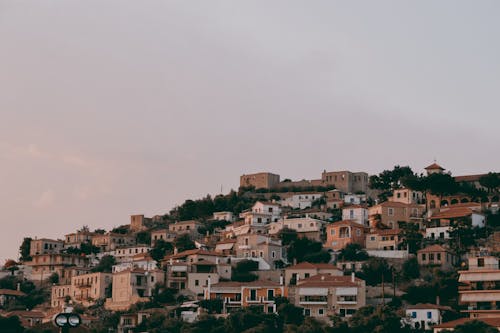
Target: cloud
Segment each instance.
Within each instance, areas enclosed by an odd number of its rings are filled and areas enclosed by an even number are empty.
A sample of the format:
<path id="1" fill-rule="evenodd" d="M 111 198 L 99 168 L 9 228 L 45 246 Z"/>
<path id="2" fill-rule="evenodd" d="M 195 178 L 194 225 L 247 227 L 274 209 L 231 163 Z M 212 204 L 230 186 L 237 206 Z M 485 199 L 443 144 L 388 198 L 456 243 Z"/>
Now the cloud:
<path id="1" fill-rule="evenodd" d="M 51 189 L 47 189 L 46 191 L 42 192 L 40 196 L 33 202 L 33 206 L 39 208 L 45 208 L 50 206 L 54 204 L 55 200 L 55 194 L 53 190 Z"/>

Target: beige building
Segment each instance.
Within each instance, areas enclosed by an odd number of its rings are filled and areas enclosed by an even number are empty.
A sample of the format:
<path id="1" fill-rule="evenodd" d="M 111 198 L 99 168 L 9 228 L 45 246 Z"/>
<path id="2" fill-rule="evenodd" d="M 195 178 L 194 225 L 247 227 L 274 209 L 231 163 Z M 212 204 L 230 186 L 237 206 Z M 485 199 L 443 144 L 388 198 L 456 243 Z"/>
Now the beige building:
<path id="1" fill-rule="evenodd" d="M 198 231 L 198 228 L 202 227 L 203 225 L 202 223 L 194 220 L 189 220 L 185 221 L 182 221 L 171 224 L 168 227 L 169 232 L 174 233 L 177 235 L 184 234 L 188 234 L 194 238 L 200 237 L 201 236 Z"/>
<path id="2" fill-rule="evenodd" d="M 151 231 L 151 246 L 154 247 L 157 241 L 162 240 L 169 243 L 174 241 L 177 234 L 168 230 L 169 229 L 159 229 Z"/>
<path id="3" fill-rule="evenodd" d="M 65 235 L 65 242 L 64 247 L 67 248 L 73 247 L 74 248 L 80 248 L 81 244 L 84 243 L 91 243 L 92 239 L 95 234 L 96 233 L 90 232 L 88 228 L 85 227 L 80 230 L 79 230 L 74 233 L 72 233 Z"/>
<path id="4" fill-rule="evenodd" d="M 66 272 L 72 272 L 77 268 L 87 268 L 89 265 L 89 260 L 85 257 L 76 255 L 62 254 L 43 254 L 41 255 L 34 255 L 31 262 L 26 263 L 27 266 L 31 267 L 31 280 L 39 281 L 43 281 L 49 278 L 53 273 L 57 273 L 60 279 L 59 281 L 71 278 Z"/>
<path id="5" fill-rule="evenodd" d="M 326 240 L 324 244 L 325 248 L 334 250 L 335 251 L 339 251 L 349 244 L 354 243 L 361 245 L 363 248 L 365 245 L 365 236 L 368 231 L 368 228 L 354 221 L 347 220 L 345 221 L 341 221 L 329 224 L 326 228 Z"/>
<path id="6" fill-rule="evenodd" d="M 368 174 L 364 172 L 338 171 L 328 172 L 325 170 L 322 174 L 321 180 L 323 185 L 329 186 L 333 186 L 337 189 L 345 193 L 354 193 L 361 192 L 366 193 L 368 189 Z"/>
<path id="7" fill-rule="evenodd" d="M 31 241 L 30 246 L 30 256 L 45 254 L 55 254 L 59 253 L 63 250 L 64 246 L 64 241 L 60 240 L 55 240 L 43 238 L 41 239 L 36 239 L 36 238 Z"/>
<path id="8" fill-rule="evenodd" d="M 382 230 L 375 230 L 366 235 L 366 250 L 398 250 L 398 246 L 400 242 L 399 235 L 399 230 L 391 229 L 386 229 Z"/>
<path id="9" fill-rule="evenodd" d="M 284 283 L 288 286 L 289 285 L 296 285 L 300 281 L 319 274 L 326 274 L 336 276 L 342 276 L 343 272 L 335 266 L 331 264 L 321 263 L 315 263 L 303 262 L 298 264 L 290 266 L 285 269 Z"/>
<path id="10" fill-rule="evenodd" d="M 61 308 L 64 304 L 66 299 L 69 298 L 75 303 L 81 304 L 88 307 L 94 304 L 97 300 L 106 298 L 106 294 L 110 292 L 109 288 L 112 280 L 112 274 L 108 273 L 91 273 L 72 277 L 70 285 L 52 286 L 51 305 L 54 308 Z"/>
<path id="11" fill-rule="evenodd" d="M 131 215 L 130 222 L 130 230 L 134 232 L 141 231 L 147 229 L 147 225 L 151 223 L 152 222 L 152 218 L 147 218 L 143 215 Z"/>
<path id="12" fill-rule="evenodd" d="M 303 218 L 286 218 L 277 222 L 269 223 L 268 230 L 269 235 L 276 235 L 284 228 L 295 230 L 297 232 L 297 236 L 302 238 L 306 238 L 318 241 L 322 241 L 322 237 L 325 231 L 326 222 L 321 220 L 315 219 L 308 217 Z"/>
<path id="13" fill-rule="evenodd" d="M 149 301 L 156 283 L 164 283 L 164 272 L 159 270 L 149 271 L 138 269 L 134 269 L 132 270 L 126 270 L 113 274 L 112 285 L 112 297 L 107 299 L 105 303 L 105 308 L 114 311 L 124 311 L 129 309 L 132 304 Z"/>
<path id="14" fill-rule="evenodd" d="M 261 258 L 273 269 L 276 261 L 286 261 L 286 256 L 284 252 L 284 248 L 281 244 L 281 240 L 271 238 L 271 237 L 259 234 L 248 234 L 244 235 L 237 236 L 236 251 L 236 256 L 239 258 Z"/>
<path id="15" fill-rule="evenodd" d="M 423 193 L 418 191 L 414 191 L 410 189 L 404 188 L 400 189 L 397 189 L 393 191 L 393 196 L 389 198 L 389 201 L 393 202 L 397 202 L 407 204 L 422 204 L 424 199 L 423 197 Z"/>
<path id="16" fill-rule="evenodd" d="M 467 307 L 462 312 L 466 313 L 472 318 L 488 318 L 493 317 L 500 318 L 500 275 L 499 262 L 498 258 L 490 256 L 474 257 L 468 259 L 469 270 L 459 271 L 459 282 L 461 286 L 459 289 L 459 303 Z"/>
<path id="17" fill-rule="evenodd" d="M 432 245 L 418 251 L 417 252 L 417 258 L 419 265 L 430 266 L 440 266 L 443 270 L 451 269 L 458 262 L 458 258 L 449 250 L 445 248 L 440 245 Z"/>
<path id="18" fill-rule="evenodd" d="M 119 247 L 135 245 L 135 239 L 132 235 L 113 233 L 109 232 L 105 234 L 96 234 L 92 239 L 92 245 L 93 245 L 99 248 L 101 252 L 107 252 L 112 251 Z"/>
<path id="19" fill-rule="evenodd" d="M 325 274 L 319 274 L 299 281 L 295 287 L 291 288 L 289 294 L 294 294 L 293 301 L 295 305 L 304 309 L 304 315 L 313 317 L 320 320 L 330 321 L 329 316 L 351 317 L 359 308 L 366 306 L 366 290 L 365 281 L 355 277 L 353 273 L 351 276 L 340 276 Z"/>
<path id="20" fill-rule="evenodd" d="M 370 226 L 377 227 L 376 223 L 380 223 L 384 226 L 394 229 L 399 229 L 400 222 L 408 223 L 410 222 L 422 224 L 423 222 L 423 217 L 425 210 L 425 205 L 413 204 L 409 204 L 398 202 L 387 201 L 377 205 L 373 206 L 369 208 Z"/>
<path id="21" fill-rule="evenodd" d="M 280 176 L 279 175 L 267 172 L 263 172 L 259 173 L 244 175 L 240 176 L 240 187 L 248 187 L 252 186 L 257 189 L 262 188 L 269 189 L 279 184 L 280 180 Z"/>

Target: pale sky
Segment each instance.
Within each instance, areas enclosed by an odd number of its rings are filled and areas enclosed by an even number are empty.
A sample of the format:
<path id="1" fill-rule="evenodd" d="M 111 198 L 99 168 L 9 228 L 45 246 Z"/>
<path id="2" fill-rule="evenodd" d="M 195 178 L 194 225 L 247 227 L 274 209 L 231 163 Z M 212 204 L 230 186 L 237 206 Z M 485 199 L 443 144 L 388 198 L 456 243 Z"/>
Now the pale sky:
<path id="1" fill-rule="evenodd" d="M 129 214 L 161 215 L 185 200 L 237 188 L 240 174 L 267 170 L 291 179 L 318 178 L 324 169 L 379 172 L 396 164 L 410 165 L 417 171 L 436 160 L 457 175 L 499 170 L 500 162 L 498 130 L 500 122 L 500 1 L 232 1 L 178 1 L 0 0 L 0 205 L 1 211 L 0 260 L 16 256 L 23 236 L 57 238 L 84 225 L 109 229 L 129 222 Z"/>

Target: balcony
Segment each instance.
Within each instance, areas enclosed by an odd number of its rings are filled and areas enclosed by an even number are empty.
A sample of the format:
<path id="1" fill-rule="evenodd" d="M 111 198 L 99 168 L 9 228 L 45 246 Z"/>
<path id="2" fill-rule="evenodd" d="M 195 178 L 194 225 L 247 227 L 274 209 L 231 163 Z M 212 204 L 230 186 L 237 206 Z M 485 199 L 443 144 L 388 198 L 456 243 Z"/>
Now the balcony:
<path id="1" fill-rule="evenodd" d="M 327 296 L 301 296 L 299 302 L 300 304 L 309 305 L 326 305 L 328 304 L 328 300 Z"/>
<path id="2" fill-rule="evenodd" d="M 242 300 L 241 302 L 241 298 L 235 298 L 237 297 L 231 298 L 227 297 L 226 299 L 225 297 L 225 303 L 230 304 L 240 304 L 241 306 Z"/>
<path id="3" fill-rule="evenodd" d="M 259 296 L 255 297 L 247 296 L 246 299 L 245 299 L 247 303 L 261 303 L 263 301 L 263 297 L 257 297 Z"/>

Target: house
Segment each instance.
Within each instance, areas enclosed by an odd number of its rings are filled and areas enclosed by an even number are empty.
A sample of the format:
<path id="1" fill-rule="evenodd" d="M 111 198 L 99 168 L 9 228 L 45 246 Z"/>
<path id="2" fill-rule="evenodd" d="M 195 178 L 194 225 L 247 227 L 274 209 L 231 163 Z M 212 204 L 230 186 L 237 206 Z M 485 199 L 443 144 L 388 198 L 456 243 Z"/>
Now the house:
<path id="1" fill-rule="evenodd" d="M 324 243 L 324 247 L 336 251 L 343 249 L 347 244 L 353 243 L 360 244 L 363 248 L 365 245 L 365 235 L 368 230 L 368 228 L 356 222 L 348 220 L 344 220 L 327 225 L 326 230 L 326 242 Z"/>
<path id="2" fill-rule="evenodd" d="M 269 172 L 261 172 L 259 173 L 249 174 L 240 176 L 240 187 L 253 187 L 256 189 L 264 188 L 265 189 L 269 189 L 279 184 L 280 182 L 280 176 Z"/>
<path id="3" fill-rule="evenodd" d="M 11 304 L 15 304 L 15 303 L 18 298 L 26 296 L 27 295 L 19 290 L 4 289 L 0 289 L 0 307 L 3 308 L 7 307 Z"/>
<path id="4" fill-rule="evenodd" d="M 481 228 L 485 226 L 486 219 L 485 215 L 475 211 L 470 208 L 466 207 L 455 207 L 451 206 L 451 208 L 442 209 L 439 213 L 434 214 L 430 217 L 431 221 L 435 222 L 438 226 L 446 226 L 453 225 L 460 221 L 465 221 L 473 227 L 479 227 Z"/>
<path id="5" fill-rule="evenodd" d="M 245 224 L 253 226 L 263 226 L 268 224 L 272 222 L 276 222 L 281 219 L 281 209 L 279 204 L 272 202 L 265 202 L 257 201 L 250 210 L 245 211 L 240 214 L 240 218 L 244 219 Z"/>
<path id="6" fill-rule="evenodd" d="M 213 215 L 213 219 L 219 221 L 224 221 L 233 222 L 234 220 L 234 216 L 232 212 L 224 211 L 220 211 L 222 212 L 214 212 Z"/>
<path id="7" fill-rule="evenodd" d="M 121 246 L 128 246 L 135 245 L 135 237 L 131 236 L 132 235 L 122 234 L 109 232 L 105 234 L 97 234 L 92 237 L 92 245 L 93 245 L 99 248 L 101 252 L 107 252 L 112 251 Z"/>
<path id="8" fill-rule="evenodd" d="M 344 195 L 344 203 L 348 205 L 361 205 L 366 203 L 367 199 L 367 198 L 366 194 L 354 194 L 350 193 Z"/>
<path id="9" fill-rule="evenodd" d="M 425 205 L 414 204 L 410 204 L 399 202 L 387 201 L 369 208 L 370 226 L 377 227 L 377 223 L 381 223 L 383 226 L 398 230 L 400 222 L 407 223 L 417 223 L 421 224 L 423 221 L 423 217 L 425 209 Z"/>
<path id="10" fill-rule="evenodd" d="M 467 314 L 472 318 L 477 318 L 500 317 L 500 275 L 499 262 L 498 258 L 490 256 L 472 257 L 468 259 L 468 270 L 463 270 L 459 271 L 459 282 L 461 286 L 459 289 L 459 303 L 467 307 L 463 312 Z"/>
<path id="11" fill-rule="evenodd" d="M 119 322 L 117 326 L 117 333 L 130 333 L 134 332 L 134 329 L 153 314 L 158 313 L 167 316 L 169 315 L 169 310 L 162 308 L 151 308 L 149 309 L 145 309 L 132 313 L 125 313 L 120 315 Z"/>
<path id="12" fill-rule="evenodd" d="M 151 247 L 146 245 L 133 245 L 131 246 L 118 247 L 113 251 L 111 252 L 111 256 L 112 255 L 116 258 L 116 262 L 118 263 L 127 262 L 131 262 L 136 255 L 139 254 L 148 254 L 151 249 Z"/>
<path id="13" fill-rule="evenodd" d="M 241 235 L 237 237 L 236 250 L 236 257 L 241 258 L 259 258 L 264 261 L 269 267 L 268 269 L 275 267 L 275 263 L 279 261 L 286 262 L 286 257 L 285 250 L 281 243 L 281 240 L 272 238 L 268 236 L 257 234 L 248 234 L 246 235 Z"/>
<path id="14" fill-rule="evenodd" d="M 436 325 L 432 327 L 433 331 L 433 333 L 438 333 L 444 331 L 453 331 L 454 329 L 455 328 L 473 320 L 478 320 L 483 322 L 488 325 L 500 330 L 500 318 L 496 317 L 491 317 L 493 318 L 481 318 L 477 319 L 469 318 L 462 318 L 455 320 Z"/>
<path id="15" fill-rule="evenodd" d="M 59 253 L 63 250 L 64 246 L 64 241 L 60 240 L 55 240 L 44 238 L 38 239 L 36 238 L 31 241 L 30 246 L 30 256 L 45 254 L 55 254 Z"/>
<path id="16" fill-rule="evenodd" d="M 425 230 L 425 238 L 432 239 L 439 239 L 441 240 L 450 239 L 450 235 L 449 233 L 451 229 L 451 226 L 438 226 L 434 227 L 427 227 Z"/>
<path id="17" fill-rule="evenodd" d="M 153 270 L 157 268 L 157 261 L 153 260 L 149 253 L 140 253 L 131 257 L 131 260 L 129 261 L 118 263 L 120 264 L 113 265 L 112 270 L 113 273 L 118 272 L 129 269 L 142 269 L 148 271 Z"/>
<path id="18" fill-rule="evenodd" d="M 11 311 L 6 314 L 6 318 L 7 317 L 17 316 L 20 320 L 23 327 L 33 327 L 38 325 L 42 323 L 44 318 L 45 318 L 45 314 L 43 312 L 37 311 Z"/>
<path id="19" fill-rule="evenodd" d="M 54 273 L 58 274 L 61 283 L 65 283 L 62 281 L 68 281 L 71 277 L 67 273 L 79 268 L 89 268 L 89 260 L 88 258 L 76 255 L 64 254 L 42 254 L 32 256 L 32 261 L 26 263 L 27 266 L 31 267 L 30 280 L 41 281 L 48 279 Z"/>
<path id="20" fill-rule="evenodd" d="M 94 233 L 89 231 L 88 227 L 84 227 L 80 230 L 77 230 L 76 232 L 68 234 L 65 235 L 64 248 L 80 248 L 82 243 L 87 243 L 91 244 L 93 236 L 96 234 Z"/>
<path id="21" fill-rule="evenodd" d="M 298 237 L 311 239 L 317 241 L 322 241 L 322 237 L 324 233 L 326 222 L 321 220 L 315 219 L 308 217 L 303 218 L 286 218 L 280 221 L 269 224 L 268 229 L 268 233 L 271 235 L 276 235 L 284 228 L 292 229 L 296 231 Z"/>
<path id="22" fill-rule="evenodd" d="M 302 209 L 311 208 L 314 201 L 320 200 L 323 196 L 321 192 L 296 192 L 298 193 L 291 192 L 293 193 L 286 194 L 284 199 L 280 201 L 281 206 L 285 207 L 289 207 L 293 209 Z"/>
<path id="23" fill-rule="evenodd" d="M 136 232 L 144 230 L 146 230 L 148 225 L 151 225 L 152 221 L 152 219 L 151 218 L 147 218 L 143 215 L 131 215 L 130 220 L 130 229 L 132 232 Z"/>
<path id="24" fill-rule="evenodd" d="M 341 317 L 350 317 L 360 308 L 366 305 L 366 288 L 365 281 L 355 277 L 354 273 L 350 276 L 341 276 L 325 274 L 319 274 L 297 282 L 297 285 L 293 289 L 294 298 L 293 302 L 295 305 L 304 309 L 304 315 L 313 317 L 317 319 L 328 321 L 330 316 L 337 315 Z"/>
<path id="25" fill-rule="evenodd" d="M 114 311 L 123 311 L 129 309 L 132 304 L 149 301 L 149 299 L 152 295 L 152 291 L 157 283 L 164 283 L 164 272 L 159 270 L 147 271 L 140 269 L 134 269 L 132 270 L 126 270 L 119 272 L 113 274 L 112 285 L 112 294 L 111 298 L 107 298 L 105 304 L 106 309 Z"/>
<path id="26" fill-rule="evenodd" d="M 417 250 L 417 258 L 419 265 L 424 265 L 439 266 L 445 270 L 450 269 L 458 263 L 458 258 L 449 250 L 440 245 L 431 245 L 423 249 Z"/>
<path id="27" fill-rule="evenodd" d="M 248 282 L 220 282 L 212 285 L 210 282 L 204 291 L 205 300 L 221 299 L 223 302 L 223 313 L 230 313 L 235 310 L 249 306 L 261 308 L 264 313 L 276 313 L 276 305 L 275 301 L 276 297 L 287 297 L 287 288 L 283 285 L 275 282 L 262 280 Z"/>
<path id="28" fill-rule="evenodd" d="M 176 233 L 172 232 L 165 228 L 161 229 L 159 229 L 151 231 L 151 246 L 153 247 L 155 246 L 157 241 L 162 240 L 170 243 L 174 241 L 176 236 Z"/>
<path id="29" fill-rule="evenodd" d="M 393 196 L 388 199 L 389 201 L 393 202 L 397 202 L 407 204 L 422 204 L 424 200 L 422 192 L 416 191 L 406 188 L 403 188 L 399 189 L 395 189 L 393 192 Z"/>
<path id="30" fill-rule="evenodd" d="M 204 225 L 200 222 L 193 220 L 188 220 L 186 221 L 182 221 L 174 223 L 169 225 L 168 228 L 169 231 L 178 235 L 185 234 L 189 234 L 191 237 L 196 238 L 200 237 L 200 235 L 198 231 L 199 228 L 203 226 Z"/>
<path id="31" fill-rule="evenodd" d="M 87 307 L 95 304 L 98 299 L 105 299 L 111 290 L 109 289 L 112 281 L 112 274 L 98 272 L 96 273 L 91 273 L 72 277 L 70 285 L 63 285 L 53 286 L 51 292 L 51 307 L 56 308 L 60 308 L 65 304 L 66 298 L 71 299 L 74 303 L 81 304 Z"/>
<path id="32" fill-rule="evenodd" d="M 400 243 L 399 231 L 394 229 L 384 229 L 380 230 L 374 230 L 370 232 L 370 233 L 366 235 L 366 250 L 398 250 L 398 246 Z"/>
<path id="33" fill-rule="evenodd" d="M 217 242 L 214 252 L 221 254 L 219 255 L 227 256 L 236 255 L 236 248 L 235 248 L 237 241 L 236 239 L 228 239 Z"/>
<path id="34" fill-rule="evenodd" d="M 433 326 L 438 325 L 442 323 L 442 315 L 444 311 L 449 311 L 453 310 L 449 307 L 432 304 L 417 304 L 415 305 L 408 305 L 406 308 L 406 317 L 409 323 L 413 328 L 418 329 L 430 330 Z"/>
<path id="35" fill-rule="evenodd" d="M 368 210 L 366 206 L 360 205 L 351 205 L 347 206 L 344 206 L 342 210 L 342 219 L 345 220 L 349 220 L 357 222 L 359 224 L 363 225 L 367 225 L 368 219 Z"/>
<path id="36" fill-rule="evenodd" d="M 296 285 L 298 281 L 320 274 L 327 274 L 331 275 L 342 276 L 343 272 L 335 266 L 331 264 L 321 263 L 315 263 L 303 262 L 298 264 L 290 266 L 285 268 L 285 272 L 284 281 L 286 285 Z"/>

